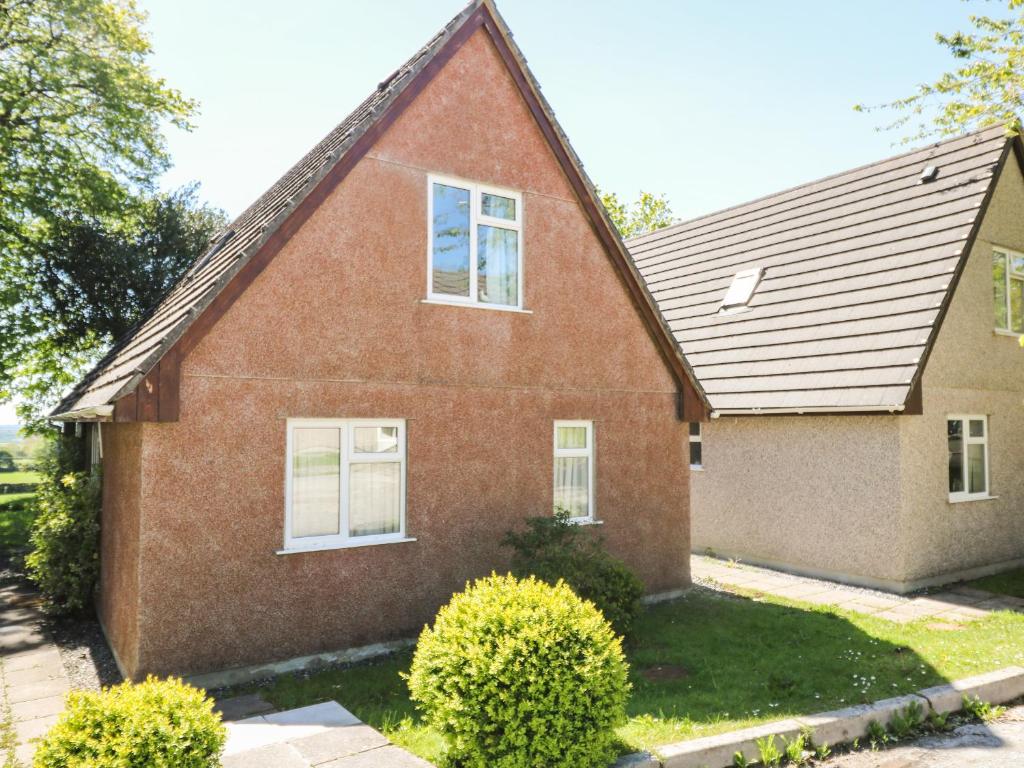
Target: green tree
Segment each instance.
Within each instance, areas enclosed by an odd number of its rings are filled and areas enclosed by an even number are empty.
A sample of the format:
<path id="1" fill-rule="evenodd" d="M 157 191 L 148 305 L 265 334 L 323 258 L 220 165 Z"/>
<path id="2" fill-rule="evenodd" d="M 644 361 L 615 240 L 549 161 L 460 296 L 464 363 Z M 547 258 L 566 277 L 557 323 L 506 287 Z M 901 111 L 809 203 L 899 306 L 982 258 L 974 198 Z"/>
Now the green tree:
<path id="1" fill-rule="evenodd" d="M 59 393 L 72 383 L 106 346 L 127 332 L 173 285 L 225 224 L 223 213 L 198 202 L 195 184 L 171 193 L 140 196 L 129 201 L 117 217 L 99 217 L 80 213 L 39 224 L 29 247 L 19 249 L 17 295 L 6 311 L 0 309 L 0 398 L 16 395 L 21 402 L 18 414 L 31 425 L 38 422 Z"/>
<path id="2" fill-rule="evenodd" d="M 673 220 L 671 208 L 664 194 L 658 195 L 641 191 L 639 198 L 631 203 L 622 202 L 614 192 L 603 192 L 599 188 L 598 193 L 611 219 L 624 239 L 636 237 L 670 225 Z"/>
<path id="3" fill-rule="evenodd" d="M 1004 123 L 1012 134 L 1021 131 L 1021 115 L 1024 111 L 1024 0 L 1005 0 L 1007 16 L 1002 18 L 980 15 L 969 16 L 973 31 L 936 35 L 937 42 L 947 49 L 958 64 L 931 83 L 920 84 L 913 95 L 873 107 L 858 104 L 854 108 L 859 111 L 885 110 L 898 114 L 884 129 L 903 129 L 916 120 L 904 144 L 931 137 L 956 135 L 993 124 Z"/>
<path id="4" fill-rule="evenodd" d="M 0 0 L 0 402 L 19 396 L 19 416 L 34 419 L 95 358 L 101 348 L 133 321 L 197 253 L 199 240 L 208 236 L 215 214 L 194 204 L 194 189 L 168 196 L 155 194 L 155 180 L 169 163 L 162 125 L 187 129 L 196 105 L 153 74 L 147 63 L 152 48 L 143 27 L 145 17 L 132 0 Z"/>

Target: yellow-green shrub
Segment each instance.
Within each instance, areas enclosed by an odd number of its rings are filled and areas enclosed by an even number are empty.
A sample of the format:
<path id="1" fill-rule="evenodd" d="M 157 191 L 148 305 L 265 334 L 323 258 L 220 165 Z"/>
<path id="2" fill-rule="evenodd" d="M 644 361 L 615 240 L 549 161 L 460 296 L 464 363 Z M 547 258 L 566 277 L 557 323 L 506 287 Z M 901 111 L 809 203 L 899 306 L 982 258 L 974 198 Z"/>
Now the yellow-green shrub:
<path id="1" fill-rule="evenodd" d="M 66 709 L 38 747 L 34 760 L 34 768 L 218 768 L 226 736 L 225 729 L 205 693 L 174 678 L 162 680 L 150 676 L 145 682 L 134 684 L 128 682 L 98 692 L 78 691 L 68 694 Z"/>
<path id="2" fill-rule="evenodd" d="M 617 635 L 593 604 L 580 599 L 563 583 L 552 586 L 531 577 L 521 581 L 512 576 L 493 576 L 476 582 L 439 611 L 433 626 L 422 630 L 408 677 L 411 695 L 429 722 L 446 736 L 452 762 L 467 768 L 545 768 L 605 766 L 616 754 L 614 727 L 624 722 L 629 689 L 628 670 Z"/>

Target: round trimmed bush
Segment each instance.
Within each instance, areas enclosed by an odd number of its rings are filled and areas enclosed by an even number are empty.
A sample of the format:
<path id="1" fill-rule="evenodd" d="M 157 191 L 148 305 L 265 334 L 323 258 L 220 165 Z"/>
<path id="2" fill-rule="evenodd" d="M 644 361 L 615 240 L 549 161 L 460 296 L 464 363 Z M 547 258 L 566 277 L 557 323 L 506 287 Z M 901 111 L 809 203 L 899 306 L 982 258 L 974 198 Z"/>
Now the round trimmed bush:
<path id="1" fill-rule="evenodd" d="M 452 763 L 469 768 L 544 768 L 606 766 L 616 755 L 614 728 L 625 721 L 625 708 L 629 693 L 628 670 L 619 638 L 593 604 L 580 599 L 562 581 L 553 586 L 533 578 L 493 575 L 468 586 L 439 611 L 433 627 L 426 627 L 419 638 L 408 679 L 411 696 L 430 723 L 444 734 Z"/>
<path id="2" fill-rule="evenodd" d="M 216 768 L 227 736 L 219 715 L 213 711 L 213 702 L 201 691 L 173 678 L 162 680 L 150 676 L 145 682 L 134 684 L 128 682 L 96 692 L 78 691 L 68 694 L 65 711 L 40 743 L 34 758 L 34 768 Z"/>

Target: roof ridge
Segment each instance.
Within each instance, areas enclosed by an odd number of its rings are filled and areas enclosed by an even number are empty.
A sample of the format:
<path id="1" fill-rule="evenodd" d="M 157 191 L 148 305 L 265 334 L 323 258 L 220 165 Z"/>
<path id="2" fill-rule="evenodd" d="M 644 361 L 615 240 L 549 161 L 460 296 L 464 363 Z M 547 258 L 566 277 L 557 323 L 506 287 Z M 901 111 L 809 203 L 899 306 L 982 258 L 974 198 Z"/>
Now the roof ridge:
<path id="1" fill-rule="evenodd" d="M 627 245 L 639 244 L 647 238 L 652 238 L 656 235 L 665 235 L 673 231 L 718 215 L 737 210 L 831 180 L 836 179 L 886 163 L 904 158 L 943 146 L 950 143 L 973 137 L 1000 127 L 1006 130 L 1006 123 L 996 123 L 970 132 L 951 137 L 877 160 L 849 168 L 763 195 L 729 206 L 675 222 L 665 227 L 626 240 Z M 1008 135 L 1006 137 L 1008 142 L 1012 137 Z"/>

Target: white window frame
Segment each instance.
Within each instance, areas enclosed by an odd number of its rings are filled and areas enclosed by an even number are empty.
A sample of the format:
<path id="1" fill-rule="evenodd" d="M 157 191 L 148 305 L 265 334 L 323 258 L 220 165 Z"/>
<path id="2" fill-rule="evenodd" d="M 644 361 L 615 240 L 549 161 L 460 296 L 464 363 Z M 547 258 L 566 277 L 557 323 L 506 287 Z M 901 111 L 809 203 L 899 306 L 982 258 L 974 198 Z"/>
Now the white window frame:
<path id="1" fill-rule="evenodd" d="M 719 307 L 719 313 L 732 313 L 749 310 L 749 304 L 753 297 L 763 278 L 764 272 L 764 267 L 756 267 L 738 272 L 734 276 Z"/>
<path id="2" fill-rule="evenodd" d="M 1011 289 L 1011 281 L 1016 279 L 1024 282 L 1024 272 L 1020 272 L 1011 270 L 1012 258 L 1015 257 L 1024 259 L 1024 253 L 999 246 L 994 246 L 993 253 L 1003 256 L 1004 262 L 1004 291 L 1006 306 L 1006 326 L 1001 326 L 994 324 L 994 328 L 997 333 L 1019 337 L 1021 333 L 1012 331 Z"/>
<path id="3" fill-rule="evenodd" d="M 286 430 L 286 459 L 284 548 L 280 553 L 354 547 L 414 540 L 406 537 L 406 422 L 402 419 L 324 419 L 288 418 Z M 295 428 L 320 428 L 341 430 L 339 481 L 339 533 L 335 535 L 294 537 L 292 533 L 293 513 L 293 452 L 294 432 Z M 376 463 L 384 461 L 400 464 L 400 503 L 399 530 L 393 533 L 358 536 L 349 536 L 349 467 L 355 463 Z M 352 450 L 355 427 L 398 427 L 397 453 L 356 453 Z"/>
<path id="4" fill-rule="evenodd" d="M 428 174 L 427 199 L 427 298 L 429 302 L 507 311 L 523 311 L 524 255 L 523 221 L 524 217 L 522 193 L 503 188 L 435 174 Z M 470 293 L 468 298 L 433 292 L 433 266 L 434 224 L 433 205 L 435 183 L 470 191 Z M 517 303 L 512 305 L 483 302 L 478 299 L 478 225 L 485 225 L 517 231 Z M 516 221 L 486 216 L 480 213 L 482 197 L 485 193 L 513 199 L 516 205 Z"/>
<path id="5" fill-rule="evenodd" d="M 947 442 L 948 440 L 948 421 L 960 421 L 962 425 L 963 453 L 962 468 L 962 478 L 964 491 L 958 492 L 949 491 L 949 501 L 953 503 L 994 498 L 991 492 L 989 434 L 988 416 L 981 414 L 950 414 L 946 416 L 947 426 Z M 985 490 L 981 492 L 970 493 L 968 479 L 968 453 L 967 446 L 980 444 L 984 446 L 985 476 Z M 984 425 L 984 434 L 982 438 L 973 437 L 969 436 L 969 424 L 970 420 L 981 420 Z M 948 488 L 948 443 L 947 445 L 947 490 Z"/>
<path id="6" fill-rule="evenodd" d="M 689 453 L 691 443 L 697 443 L 701 445 L 701 462 L 696 464 L 690 462 L 689 466 L 693 470 L 703 470 L 704 466 L 703 461 L 703 428 L 701 422 L 691 422 L 691 424 L 696 424 L 698 431 L 696 435 L 690 433 L 690 429 L 689 424 L 687 429 L 688 433 L 688 438 L 687 448 Z M 688 454 L 687 458 L 690 458 Z"/>
<path id="7" fill-rule="evenodd" d="M 555 495 L 556 491 L 555 482 L 558 458 L 583 457 L 588 458 L 588 515 L 568 518 L 570 522 L 579 523 L 586 523 L 597 522 L 596 515 L 596 500 L 594 492 L 595 483 L 596 446 L 594 422 L 590 420 L 555 420 L 553 428 L 552 495 L 553 508 L 556 501 Z M 587 439 L 586 447 L 582 449 L 570 448 L 558 448 L 558 431 L 559 427 L 585 427 Z"/>

